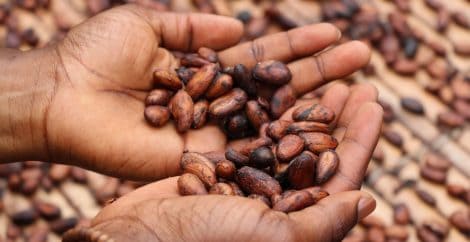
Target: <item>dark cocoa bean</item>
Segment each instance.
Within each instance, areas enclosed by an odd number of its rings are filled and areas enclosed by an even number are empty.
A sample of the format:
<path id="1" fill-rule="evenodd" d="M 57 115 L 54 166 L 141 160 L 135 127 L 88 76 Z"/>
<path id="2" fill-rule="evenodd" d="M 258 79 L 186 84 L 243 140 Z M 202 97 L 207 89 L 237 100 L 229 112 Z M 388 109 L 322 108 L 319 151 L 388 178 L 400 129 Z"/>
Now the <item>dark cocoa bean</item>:
<path id="1" fill-rule="evenodd" d="M 419 43 L 416 38 L 412 37 L 405 37 L 403 41 L 404 49 L 404 53 L 407 58 L 414 58 L 416 54 L 417 50 L 419 46 Z"/>
<path id="2" fill-rule="evenodd" d="M 394 222 L 397 224 L 405 225 L 410 223 L 410 213 L 408 208 L 406 204 L 402 203 L 398 204 L 393 207 L 393 214 Z"/>
<path id="3" fill-rule="evenodd" d="M 429 205 L 433 207 L 436 205 L 436 200 L 433 195 L 421 189 L 416 189 L 415 191 L 419 198 L 424 202 Z"/>
<path id="4" fill-rule="evenodd" d="M 171 98 L 172 94 L 172 92 L 168 90 L 164 89 L 155 89 L 150 92 L 145 101 L 145 105 L 147 106 L 154 105 L 160 105 L 164 106 L 168 104 Z"/>
<path id="5" fill-rule="evenodd" d="M 384 122 L 388 123 L 394 120 L 395 118 L 395 114 L 393 109 L 391 105 L 388 103 L 380 99 L 378 103 L 382 106 L 384 113 L 383 118 Z"/>
<path id="6" fill-rule="evenodd" d="M 387 128 L 383 130 L 382 133 L 385 139 L 395 146 L 399 148 L 401 148 L 403 144 L 403 139 L 400 134 L 396 132 L 389 128 Z"/>
<path id="7" fill-rule="evenodd" d="M 172 98 L 169 104 L 169 109 L 176 123 L 177 129 L 180 132 L 184 132 L 188 130 L 191 126 L 193 120 L 194 108 L 194 104 L 192 99 L 187 92 L 183 90 L 179 90 Z"/>
<path id="8" fill-rule="evenodd" d="M 287 126 L 286 132 L 290 134 L 295 134 L 303 132 L 316 132 L 329 133 L 331 132 L 330 128 L 327 124 L 316 122 L 305 121 L 301 121 L 299 122 L 295 122 Z"/>
<path id="9" fill-rule="evenodd" d="M 148 123 L 155 127 L 160 127 L 166 124 L 168 121 L 170 117 L 170 112 L 168 108 L 163 106 L 153 105 L 154 106 L 149 106 L 145 108 L 144 112 L 144 116 Z"/>
<path id="10" fill-rule="evenodd" d="M 239 186 L 245 191 L 250 194 L 256 194 L 263 195 L 267 197 L 270 197 L 275 194 L 280 194 L 282 191 L 281 187 L 278 181 L 273 178 L 267 174 L 257 169 L 245 166 L 236 171 L 236 180 Z"/>
<path id="11" fill-rule="evenodd" d="M 187 68 L 187 67 L 182 66 L 178 68 L 177 67 L 176 72 L 181 81 L 185 84 L 187 84 L 191 78 L 192 78 L 195 73 L 191 68 Z"/>
<path id="12" fill-rule="evenodd" d="M 447 236 L 449 232 L 450 229 L 448 225 L 447 224 L 443 224 L 439 222 L 435 221 L 424 221 L 422 225 L 425 228 L 437 235 L 438 237 L 443 238 Z"/>
<path id="13" fill-rule="evenodd" d="M 50 229 L 54 232 L 60 235 L 64 233 L 68 230 L 71 229 L 77 225 L 78 221 L 78 219 L 74 217 L 70 217 L 72 218 L 63 218 L 56 220 L 53 221 L 49 223 Z"/>
<path id="14" fill-rule="evenodd" d="M 61 209 L 57 206 L 51 203 L 40 201 L 38 200 L 33 202 L 33 205 L 36 210 L 44 219 L 48 220 L 52 220 L 60 217 L 61 215 Z"/>
<path id="15" fill-rule="evenodd" d="M 317 160 L 318 162 L 318 157 L 312 153 L 308 151 L 304 151 L 298 156 L 293 159 L 290 163 L 288 169 L 288 179 L 291 186 L 295 189 L 301 189 L 309 187 L 314 185 L 315 167 Z"/>
<path id="16" fill-rule="evenodd" d="M 211 85 L 212 81 L 217 73 L 219 66 L 215 64 L 211 63 L 211 64 L 204 65 L 200 70 L 195 73 L 191 79 L 190 79 L 185 88 L 186 92 L 191 96 L 193 100 L 197 100 L 208 88 Z"/>
<path id="17" fill-rule="evenodd" d="M 295 110 L 294 111 L 292 115 L 293 119 L 296 121 L 311 121 L 325 123 L 329 123 L 334 120 L 335 116 L 334 112 L 330 109 L 322 105 L 318 104 L 313 104 L 315 105 L 305 105 L 301 106 Z"/>
<path id="18" fill-rule="evenodd" d="M 159 86 L 171 89 L 172 90 L 177 90 L 182 88 L 183 87 L 183 83 L 181 81 L 178 77 L 178 76 L 171 72 L 167 70 L 156 70 L 154 73 L 154 82 L 156 86 Z"/>
<path id="19" fill-rule="evenodd" d="M 305 191 L 296 191 L 294 192 L 288 196 L 282 199 L 273 205 L 273 210 L 287 213 L 304 209 L 305 208 L 314 204 L 316 202 L 315 201 L 311 195 L 311 194 Z"/>
<path id="20" fill-rule="evenodd" d="M 251 100 L 246 103 L 245 112 L 253 127 L 258 130 L 262 124 L 267 123 L 270 121 L 268 114 L 261 106 L 257 101 Z"/>
<path id="21" fill-rule="evenodd" d="M 280 139 L 277 147 L 276 156 L 281 162 L 285 162 L 289 161 L 293 158 L 301 153 L 304 148 L 304 140 L 298 136 L 296 135 L 289 134 Z"/>
<path id="22" fill-rule="evenodd" d="M 198 129 L 202 127 L 206 124 L 207 118 L 207 114 L 209 105 L 208 101 L 204 100 L 201 100 L 194 104 L 194 111 L 193 122 L 191 127 L 195 129 Z"/>
<path id="23" fill-rule="evenodd" d="M 233 80 L 231 76 L 226 74 L 218 74 L 214 79 L 211 84 L 208 88 L 205 94 L 205 96 L 209 99 L 214 99 L 219 97 L 225 94 L 231 90 L 233 85 Z"/>
<path id="24" fill-rule="evenodd" d="M 213 63 L 217 63 L 218 61 L 218 57 L 217 52 L 209 48 L 205 47 L 200 47 L 198 50 L 198 52 L 199 56 L 200 56 L 206 60 Z"/>
<path id="25" fill-rule="evenodd" d="M 463 233 L 468 234 L 466 235 L 470 234 L 470 210 L 466 209 L 462 210 L 456 211 L 449 217 L 449 220 L 451 223 L 452 224 Z"/>
<path id="26" fill-rule="evenodd" d="M 271 114 L 274 118 L 278 118 L 286 111 L 295 104 L 296 100 L 296 95 L 293 89 L 290 85 L 284 85 L 276 91 L 272 97 L 271 102 L 270 108 Z"/>
<path id="27" fill-rule="evenodd" d="M 419 241 L 428 242 L 440 242 L 442 241 L 440 237 L 439 237 L 431 231 L 422 226 L 421 226 L 417 228 L 417 237 L 421 240 Z"/>
<path id="28" fill-rule="evenodd" d="M 210 114 L 216 117 L 222 117 L 235 112 L 243 108 L 246 103 L 248 98 L 245 92 L 238 88 L 236 88 L 228 93 L 220 97 L 215 100 L 210 104 L 209 109 Z"/>
<path id="29" fill-rule="evenodd" d="M 337 168 L 339 164 L 339 158 L 335 151 L 331 150 L 329 150 L 321 153 L 317 164 L 315 175 L 315 183 L 317 184 L 321 184 L 325 182 L 335 173 Z"/>
<path id="30" fill-rule="evenodd" d="M 316 132 L 308 132 L 304 133 L 300 133 L 299 135 L 305 142 L 305 147 L 309 150 L 313 152 L 318 154 L 319 153 L 330 149 L 334 149 L 338 146 L 338 141 L 332 136 L 327 134 Z"/>
<path id="31" fill-rule="evenodd" d="M 264 146 L 256 149 L 252 152 L 251 153 L 249 159 L 251 164 L 255 167 L 260 169 L 273 166 L 275 161 L 275 157 L 273 153 L 270 148 Z"/>
<path id="32" fill-rule="evenodd" d="M 446 180 L 447 175 L 446 171 L 441 170 L 437 169 L 428 166 L 424 166 L 420 168 L 420 175 L 424 178 L 432 182 L 438 183 L 440 184 L 444 184 Z"/>
<path id="33" fill-rule="evenodd" d="M 254 150 L 264 146 L 269 146 L 272 144 L 272 140 L 268 137 L 261 137 L 251 141 L 244 145 L 240 151 L 240 153 L 244 155 L 249 156 Z"/>
<path id="34" fill-rule="evenodd" d="M 279 140 L 286 135 L 288 126 L 293 123 L 291 121 L 281 120 L 278 120 L 274 121 L 269 124 L 267 132 L 270 137 L 276 140 Z"/>
<path id="35" fill-rule="evenodd" d="M 288 83 L 292 79 L 292 75 L 288 67 L 283 63 L 279 61 L 270 60 L 266 61 L 260 62 L 256 64 L 253 70 L 253 77 L 257 80 L 264 83 L 274 85 L 283 85 Z"/>
<path id="36" fill-rule="evenodd" d="M 244 112 L 240 112 L 233 115 L 224 119 L 223 126 L 223 128 L 225 132 L 229 138 L 234 138 L 234 139 L 247 137 L 251 136 L 254 132 L 254 131 L 251 127 L 248 119 L 245 113 Z"/>
<path id="37" fill-rule="evenodd" d="M 235 163 L 235 165 L 240 166 L 244 166 L 248 164 L 249 162 L 249 158 L 232 148 L 228 148 L 225 153 L 225 155 L 226 159 Z"/>
<path id="38" fill-rule="evenodd" d="M 34 208 L 26 208 L 28 209 L 21 210 L 12 214 L 9 214 L 10 218 L 15 224 L 20 225 L 28 225 L 32 223 L 37 219 L 38 215 Z"/>
<path id="39" fill-rule="evenodd" d="M 232 75 L 236 84 L 250 96 L 255 96 L 257 92 L 257 87 L 255 82 L 252 78 L 251 72 L 242 64 L 237 64 L 236 66 L 235 64 L 233 71 L 233 75 Z"/>
<path id="40" fill-rule="evenodd" d="M 422 104 L 419 100 L 409 97 L 402 97 L 400 101 L 402 107 L 406 110 L 413 113 L 418 114 L 424 114 L 424 108 Z"/>

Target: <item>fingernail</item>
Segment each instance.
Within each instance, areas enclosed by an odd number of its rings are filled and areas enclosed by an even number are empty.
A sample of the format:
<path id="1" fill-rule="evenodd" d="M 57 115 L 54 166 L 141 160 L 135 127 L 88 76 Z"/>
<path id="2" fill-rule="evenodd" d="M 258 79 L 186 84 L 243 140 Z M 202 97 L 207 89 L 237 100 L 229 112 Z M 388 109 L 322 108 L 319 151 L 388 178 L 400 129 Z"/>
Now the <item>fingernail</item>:
<path id="1" fill-rule="evenodd" d="M 335 29 L 337 30 L 337 40 L 338 42 L 341 38 L 342 34 L 340 30 L 339 29 Z"/>
<path id="2" fill-rule="evenodd" d="M 370 195 L 364 194 L 360 199 L 358 205 L 357 210 L 358 208 L 358 216 L 359 220 L 361 220 L 374 211 L 376 205 L 375 201 Z"/>

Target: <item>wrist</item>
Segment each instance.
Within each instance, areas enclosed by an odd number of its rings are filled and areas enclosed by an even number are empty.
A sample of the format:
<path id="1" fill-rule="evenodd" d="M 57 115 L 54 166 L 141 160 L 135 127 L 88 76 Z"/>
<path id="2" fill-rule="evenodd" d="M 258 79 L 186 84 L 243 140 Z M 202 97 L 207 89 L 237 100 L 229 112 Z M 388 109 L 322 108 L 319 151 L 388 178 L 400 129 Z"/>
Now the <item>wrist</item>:
<path id="1" fill-rule="evenodd" d="M 25 52 L 4 49 L 0 50 L 0 71 L 2 78 L 0 85 L 0 155 L 2 155 L 2 161 L 43 160 L 49 160 L 47 137 L 47 110 L 54 94 L 57 59 L 54 51 L 50 48 L 46 48 Z"/>

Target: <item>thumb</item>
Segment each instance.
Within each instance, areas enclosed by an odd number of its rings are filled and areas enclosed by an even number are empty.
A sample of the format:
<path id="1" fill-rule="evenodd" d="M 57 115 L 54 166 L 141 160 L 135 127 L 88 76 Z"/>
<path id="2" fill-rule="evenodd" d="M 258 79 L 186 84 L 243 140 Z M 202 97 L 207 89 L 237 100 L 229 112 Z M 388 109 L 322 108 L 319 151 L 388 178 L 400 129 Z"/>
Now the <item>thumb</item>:
<path id="1" fill-rule="evenodd" d="M 372 196 L 364 192 L 358 191 L 349 191 L 335 194 L 325 198 L 313 206 L 312 206 L 300 211 L 291 213 L 289 215 L 295 222 L 298 229 L 297 233 L 305 235 L 306 241 L 341 241 L 349 231 L 351 229 L 362 219 L 371 213 L 375 208 L 376 204 Z"/>

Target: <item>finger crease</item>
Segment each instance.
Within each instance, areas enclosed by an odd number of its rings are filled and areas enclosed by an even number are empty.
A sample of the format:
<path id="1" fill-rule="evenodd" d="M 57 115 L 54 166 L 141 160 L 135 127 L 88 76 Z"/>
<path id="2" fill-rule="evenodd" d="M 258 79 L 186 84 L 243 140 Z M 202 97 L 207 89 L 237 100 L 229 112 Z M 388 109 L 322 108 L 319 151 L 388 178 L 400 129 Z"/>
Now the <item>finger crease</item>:
<path id="1" fill-rule="evenodd" d="M 193 31 L 193 27 L 190 16 L 188 15 L 187 14 L 186 20 L 186 24 L 188 29 L 187 33 L 189 33 L 189 38 L 187 38 L 188 40 L 187 47 L 187 51 L 190 51 L 192 49 L 193 43 L 194 34 Z"/>
<path id="2" fill-rule="evenodd" d="M 251 43 L 251 49 L 252 55 L 254 59 L 257 63 L 263 60 L 264 54 L 264 48 L 261 43 L 260 45 L 257 40 L 253 40 Z"/>
<path id="3" fill-rule="evenodd" d="M 320 75 L 321 80 L 321 84 L 322 83 L 326 81 L 326 76 L 324 64 L 323 57 L 322 59 L 321 55 L 316 55 L 318 56 L 313 56 L 313 61 L 314 59 L 315 64 Z"/>
<path id="4" fill-rule="evenodd" d="M 291 55 L 291 58 L 289 59 L 295 59 L 299 56 L 293 47 L 290 35 L 290 31 L 289 31 L 285 32 L 285 33 L 287 40 L 287 41 Z"/>

